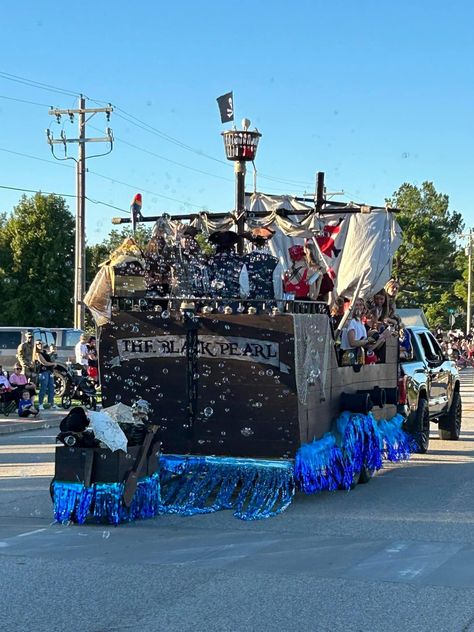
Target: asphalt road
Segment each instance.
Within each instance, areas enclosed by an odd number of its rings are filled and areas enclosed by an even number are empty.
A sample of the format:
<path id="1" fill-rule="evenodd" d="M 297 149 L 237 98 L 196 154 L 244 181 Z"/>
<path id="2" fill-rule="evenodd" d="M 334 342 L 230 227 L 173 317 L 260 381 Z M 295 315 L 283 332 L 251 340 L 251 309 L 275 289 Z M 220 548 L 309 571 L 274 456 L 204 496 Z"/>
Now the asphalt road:
<path id="1" fill-rule="evenodd" d="M 288 510 L 276 518 L 249 523 L 236 520 L 230 512 L 190 517 L 165 516 L 118 527 L 53 525 L 48 488 L 53 469 L 54 429 L 0 436 L 0 630 L 41 632 L 172 631 L 349 631 L 474 631 L 474 370 L 462 373 L 464 410 L 462 439 L 456 443 L 438 440 L 434 427 L 429 455 L 415 455 L 409 463 L 387 466 L 367 485 L 361 485 L 351 492 L 336 492 L 310 496 L 298 495 Z"/>

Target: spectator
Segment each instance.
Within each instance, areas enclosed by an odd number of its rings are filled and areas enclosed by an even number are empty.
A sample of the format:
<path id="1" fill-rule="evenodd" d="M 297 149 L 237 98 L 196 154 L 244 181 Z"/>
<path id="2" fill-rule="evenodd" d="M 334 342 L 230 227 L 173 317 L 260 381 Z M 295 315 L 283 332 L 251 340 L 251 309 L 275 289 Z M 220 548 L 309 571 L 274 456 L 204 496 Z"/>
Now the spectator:
<path id="1" fill-rule="evenodd" d="M 30 382 L 22 372 L 21 364 L 17 363 L 14 368 L 14 372 L 9 379 L 10 384 L 13 389 L 18 389 L 21 393 L 25 390 L 29 392 L 32 397 L 36 394 L 36 389 L 34 384 Z"/>
<path id="2" fill-rule="evenodd" d="M 48 403 L 51 409 L 57 409 L 54 403 L 54 383 L 53 370 L 55 363 L 51 361 L 49 354 L 44 350 L 40 341 L 35 342 L 35 351 L 34 358 L 39 376 L 39 384 L 40 388 L 39 393 L 39 410 L 44 410 L 43 402 L 46 394 L 48 398 Z"/>
<path id="3" fill-rule="evenodd" d="M 88 353 L 88 364 L 87 373 L 90 378 L 93 379 L 96 384 L 98 383 L 98 357 L 96 345 L 96 336 L 91 336 L 88 341 L 87 345 Z"/>
<path id="4" fill-rule="evenodd" d="M 18 403 L 18 412 L 20 417 L 27 417 L 32 416 L 36 417 L 38 415 L 39 411 L 35 408 L 29 392 L 25 389 L 22 393 L 22 396 Z"/>
<path id="5" fill-rule="evenodd" d="M 80 374 L 84 374 L 87 372 L 88 362 L 88 349 L 86 339 L 86 334 L 81 334 L 79 342 L 75 346 L 75 359 L 77 364 L 82 366 L 82 370 Z"/>
<path id="6" fill-rule="evenodd" d="M 17 351 L 17 361 L 21 366 L 23 372 L 28 379 L 33 379 L 36 377 L 34 373 L 34 365 L 33 358 L 34 350 L 33 339 L 33 335 L 31 331 L 27 331 L 25 335 L 25 341 L 18 346 Z"/>
<path id="7" fill-rule="evenodd" d="M 11 386 L 7 378 L 2 374 L 0 374 L 0 401 L 3 403 L 8 403 L 14 401 L 18 404 L 18 401 L 21 397 L 21 392 L 17 392 L 16 389 L 12 390 Z"/>

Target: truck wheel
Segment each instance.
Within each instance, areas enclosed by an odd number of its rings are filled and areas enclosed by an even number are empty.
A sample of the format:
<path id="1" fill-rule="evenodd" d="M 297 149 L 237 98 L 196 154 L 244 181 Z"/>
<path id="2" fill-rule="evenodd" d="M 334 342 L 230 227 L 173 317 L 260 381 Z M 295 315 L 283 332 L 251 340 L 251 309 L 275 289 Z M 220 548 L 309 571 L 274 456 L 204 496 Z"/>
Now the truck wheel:
<path id="1" fill-rule="evenodd" d="M 460 393 L 456 390 L 453 395 L 451 406 L 448 413 L 441 418 L 439 422 L 439 437 L 444 440 L 458 440 L 460 436 L 462 419 L 462 403 Z"/>
<path id="2" fill-rule="evenodd" d="M 359 478 L 359 483 L 361 484 L 365 484 L 369 482 L 373 476 L 374 474 L 374 470 L 370 470 L 367 466 L 363 466 L 360 473 Z"/>
<path id="3" fill-rule="evenodd" d="M 66 375 L 59 371 L 55 369 L 53 374 L 54 378 L 54 389 L 56 397 L 61 397 L 65 394 L 68 389 L 70 382 L 70 378 Z"/>
<path id="4" fill-rule="evenodd" d="M 420 399 L 418 405 L 412 424 L 412 430 L 414 438 L 416 442 L 417 449 L 415 451 L 422 454 L 427 453 L 429 446 L 429 441 L 430 423 L 428 402 L 424 399 Z"/>

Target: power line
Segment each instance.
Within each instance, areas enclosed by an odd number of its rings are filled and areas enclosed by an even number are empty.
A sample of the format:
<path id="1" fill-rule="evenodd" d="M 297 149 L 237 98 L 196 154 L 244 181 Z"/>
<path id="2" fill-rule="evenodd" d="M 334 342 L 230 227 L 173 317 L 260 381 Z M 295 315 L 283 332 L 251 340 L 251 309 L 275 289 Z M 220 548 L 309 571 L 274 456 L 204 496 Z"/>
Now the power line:
<path id="1" fill-rule="evenodd" d="M 158 193 L 154 191 L 148 190 L 142 187 L 125 182 L 99 173 L 94 171 L 88 170 L 88 173 L 92 174 L 109 181 L 132 189 L 136 191 L 141 191 L 148 194 L 165 199 L 169 201 L 173 201 L 182 204 L 186 206 L 193 206 L 197 208 L 204 208 L 205 205 L 197 204 L 191 202 L 178 199 Z"/>
<path id="2" fill-rule="evenodd" d="M 228 161 L 221 160 L 187 144 L 149 124 L 123 109 L 118 106 L 113 107 L 123 114 L 116 113 L 117 116 L 145 131 L 156 135 L 160 138 L 190 152 L 196 155 L 204 157 L 231 168 L 231 166 Z M 0 77 L 12 81 L 47 91 L 73 96 L 77 96 L 78 93 L 60 88 L 59 87 L 32 80 L 13 74 L 0 71 Z M 295 187 L 312 188 L 309 183 L 272 176 L 264 173 L 259 173 L 260 178 L 266 180 Z M 161 156 L 161 158 L 179 166 L 186 168 L 205 175 L 210 175 L 219 179 L 230 180 L 224 177 L 183 165 L 183 164 Z M 49 107 L 45 104 L 9 97 L 2 97 L 12 100 Z M 102 102 L 86 97 L 87 99 L 96 103 L 101 104 Z"/>
<path id="3" fill-rule="evenodd" d="M 25 157 L 35 160 L 47 163 L 70 168 L 75 168 L 74 166 L 67 163 L 59 162 L 47 159 L 32 155 L 20 152 L 15 151 L 0 147 L 0 151 L 18 156 Z"/>
<path id="4" fill-rule="evenodd" d="M 25 188 L 15 187 L 4 185 L 0 185 L 0 188 L 3 189 L 17 191 L 21 192 L 38 193 L 46 195 L 55 195 L 63 197 L 76 198 L 77 196 L 73 194 L 62 193 L 58 193 L 46 191 L 37 190 Z"/>
<path id="5" fill-rule="evenodd" d="M 123 114 L 116 113 L 117 116 L 147 132 L 152 133 L 165 140 L 195 154 L 209 159 L 215 162 L 226 165 L 228 167 L 232 166 L 228 162 L 214 157 L 198 149 L 192 147 L 152 126 L 147 123 L 128 113 L 118 106 L 114 106 L 114 108 Z"/>
<path id="6" fill-rule="evenodd" d="M 11 190 L 15 191 L 33 193 L 37 193 L 45 195 L 54 195 L 62 197 L 73 198 L 77 199 L 77 195 L 73 194 L 61 193 L 38 190 L 25 188 L 15 187 L 4 185 L 0 185 L 1 189 Z M 129 214 L 129 211 L 111 204 L 98 200 L 86 196 L 86 199 L 90 202 L 94 204 L 101 205 L 108 207 L 121 212 Z"/>
<path id="7" fill-rule="evenodd" d="M 167 141 L 200 156 L 207 158 L 224 165 L 231 167 L 229 162 L 214 157 L 198 149 L 192 147 L 152 126 L 135 116 L 128 113 L 118 106 L 114 105 L 115 110 L 124 113 L 119 115 L 116 111 L 116 116 L 134 125 L 143 130 L 156 135 L 162 139 Z M 280 178 L 259 173 L 260 178 L 294 186 L 302 186 L 306 187 L 310 183 L 297 181 Z"/>
<path id="8" fill-rule="evenodd" d="M 17 98 L 12 97 L 4 95 L 0 95 L 0 98 L 12 101 L 14 101 L 44 107 L 50 107 L 50 105 L 48 104 L 41 103 L 23 99 Z"/>
<path id="9" fill-rule="evenodd" d="M 63 89 L 58 87 L 28 79 L 23 77 L 2 71 L 0 71 L 0 76 L 7 80 L 15 82 L 32 87 L 66 95 L 77 97 L 78 93 Z"/>
<path id="10" fill-rule="evenodd" d="M 169 201 L 173 201 L 188 206 L 194 206 L 197 208 L 204 208 L 207 206 L 203 204 L 197 204 L 178 199 L 145 189 L 143 187 L 134 185 L 100 173 L 98 172 L 87 169 L 87 172 L 98 177 L 127 187 L 136 191 L 140 191 Z M 42 158 L 37 156 L 0 147 L 0 151 L 19 156 L 46 163 L 69 168 L 74 170 L 75 166 L 65 162 L 60 162 Z M 96 203 L 127 213 L 129 212 L 112 205 L 100 201 L 95 202 Z M 147 153 L 154 154 L 131 144 L 124 141 L 120 141 Z M 89 201 L 93 202 L 92 198 L 87 198 Z M 30 192 L 39 192 L 33 190 Z"/>
<path id="11" fill-rule="evenodd" d="M 158 154 L 150 150 L 143 148 L 118 137 L 114 135 L 114 140 L 133 148 L 144 153 L 151 155 L 157 158 L 165 161 L 185 169 L 205 175 L 206 175 L 229 182 L 233 182 L 232 178 L 228 178 L 224 176 L 220 176 L 216 174 L 195 168 L 190 166 L 168 158 L 164 156 Z M 101 130 L 92 126 L 90 127 L 96 131 L 100 131 Z"/>
<path id="12" fill-rule="evenodd" d="M 226 181 L 227 182 L 233 182 L 233 179 L 218 175 L 207 171 L 201 170 L 168 158 L 152 151 L 129 142 L 114 135 L 114 140 L 121 143 L 133 148 L 137 150 L 165 161 L 169 163 L 191 171 Z M 96 131 L 101 131 L 100 129 L 93 126 L 90 127 Z M 95 103 L 99 103 L 98 101 L 92 100 Z"/>
<path id="13" fill-rule="evenodd" d="M 115 183 L 123 185 L 135 190 L 142 191 L 167 200 L 177 202 L 181 204 L 194 206 L 201 208 L 206 205 L 199 204 L 194 204 L 152 191 L 145 189 L 142 187 L 134 185 L 88 169 L 87 172 L 98 177 L 109 181 Z M 18 152 L 0 147 L 0 151 L 16 155 L 51 164 L 68 167 L 74 169 L 74 166 L 67 163 L 59 162 L 42 158 L 21 152 Z M 117 210 L 124 210 L 111 205 L 107 205 Z M 105 202 L 99 202 L 103 204 L 107 206 Z"/>

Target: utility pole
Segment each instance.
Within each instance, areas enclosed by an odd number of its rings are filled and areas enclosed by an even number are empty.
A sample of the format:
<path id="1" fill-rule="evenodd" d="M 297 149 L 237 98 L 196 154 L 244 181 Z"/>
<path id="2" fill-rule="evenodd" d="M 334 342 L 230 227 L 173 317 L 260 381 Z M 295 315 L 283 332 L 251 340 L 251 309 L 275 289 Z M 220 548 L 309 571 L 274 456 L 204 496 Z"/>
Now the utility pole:
<path id="1" fill-rule="evenodd" d="M 62 129 L 59 139 L 54 140 L 51 130 L 47 129 L 47 141 L 50 146 L 54 157 L 60 160 L 71 159 L 76 160 L 76 212 L 75 245 L 74 312 L 74 328 L 84 329 L 85 311 L 83 300 L 85 292 L 85 211 L 86 189 L 86 142 L 110 142 L 110 150 L 102 154 L 94 155 L 89 158 L 105 155 L 111 152 L 113 147 L 113 137 L 111 129 L 106 127 L 106 137 L 96 138 L 86 138 L 86 124 L 96 113 L 105 113 L 108 121 L 113 110 L 112 106 L 101 108 L 86 108 L 86 98 L 80 94 L 79 101 L 79 109 L 50 109 L 49 114 L 56 117 L 59 124 L 63 115 L 67 115 L 72 123 L 74 119 L 74 115 L 78 114 L 78 138 L 68 139 Z M 78 160 L 67 156 L 67 147 L 69 143 L 78 143 Z M 57 158 L 52 147 L 56 144 L 63 144 L 65 158 Z M 91 115 L 86 119 L 87 114 Z"/>
<path id="2" fill-rule="evenodd" d="M 471 294 L 472 264 L 472 229 L 473 228 L 469 229 L 468 242 L 468 279 L 467 302 L 467 313 L 466 330 L 466 334 L 469 334 L 471 327 Z"/>

